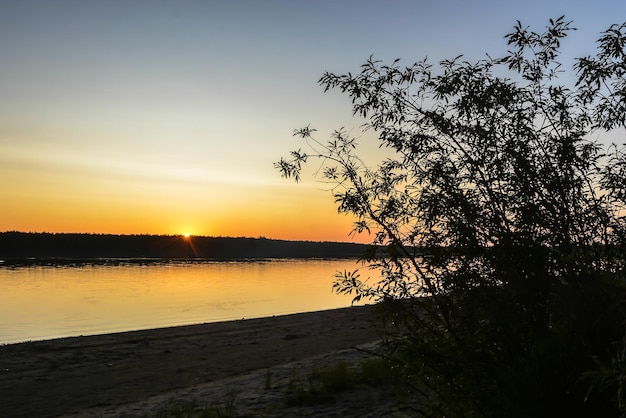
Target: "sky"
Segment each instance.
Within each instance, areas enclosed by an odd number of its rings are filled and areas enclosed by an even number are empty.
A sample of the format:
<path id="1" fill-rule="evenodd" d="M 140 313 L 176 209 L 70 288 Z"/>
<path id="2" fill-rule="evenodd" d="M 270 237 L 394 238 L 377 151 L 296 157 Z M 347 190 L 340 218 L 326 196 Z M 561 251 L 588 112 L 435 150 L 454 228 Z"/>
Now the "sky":
<path id="1" fill-rule="evenodd" d="M 593 54 L 598 33 L 626 19 L 626 1 L 535 0 L 512 2 L 499 0 L 383 1 L 310 1 L 90 0 L 0 1 L 0 231 L 113 233 L 118 234 L 185 234 L 217 236 L 238 236 L 325 241 L 351 241 L 351 218 L 337 213 L 329 187 L 307 174 L 299 184 L 281 178 L 272 164 L 299 146 L 292 132 L 309 124 L 318 130 L 317 138 L 323 140 L 341 126 L 357 133 L 361 122 L 352 118 L 349 99 L 336 92 L 324 93 L 317 81 L 325 71 L 340 73 L 355 72 L 370 55 L 389 62 L 398 57 L 408 64 L 427 56 L 431 62 L 463 54 L 471 61 L 506 52 L 504 37 L 518 20 L 540 32 L 550 19 L 565 15 L 578 28 L 563 45 L 567 57 Z M 364 137 L 366 155 L 376 149 L 373 138 Z"/>

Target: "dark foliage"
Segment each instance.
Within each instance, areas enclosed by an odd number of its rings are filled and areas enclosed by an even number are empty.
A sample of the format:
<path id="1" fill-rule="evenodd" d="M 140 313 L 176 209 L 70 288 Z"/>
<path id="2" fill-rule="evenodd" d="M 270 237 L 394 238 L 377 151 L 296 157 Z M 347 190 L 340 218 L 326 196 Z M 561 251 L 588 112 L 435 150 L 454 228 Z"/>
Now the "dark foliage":
<path id="1" fill-rule="evenodd" d="M 103 262 L 107 259 L 116 259 L 108 262 L 116 262 L 120 259 L 134 259 L 138 261 L 150 259 L 201 259 L 222 260 L 272 258 L 344 258 L 357 257 L 362 253 L 363 245 L 348 243 L 294 241 L 276 240 L 261 238 L 239 238 L 194 236 L 185 238 L 181 236 L 146 235 L 76 234 L 26 233 L 20 232 L 1 232 L 0 237 L 0 257 L 5 265 L 41 263 L 80 262 L 87 259 Z"/>
<path id="2" fill-rule="evenodd" d="M 398 59 L 389 66 L 370 58 L 358 74 L 324 74 L 319 83 L 326 89 L 339 89 L 351 98 L 354 114 L 366 120 L 364 128 L 375 132 L 390 157 L 372 169 L 357 156 L 355 140 L 340 130 L 326 144 L 316 140 L 310 127 L 295 132 L 307 142 L 308 152 L 299 151 L 275 164 L 284 176 L 299 180 L 301 167 L 310 158 L 321 158 L 323 180 L 334 182 L 333 193 L 340 211 L 356 216 L 355 233 L 372 233 L 373 243 L 364 260 L 383 271 L 382 281 L 371 283 L 361 280 L 358 271 L 339 274 L 335 290 L 378 300 L 392 331 L 386 341 L 387 355 L 397 364 L 421 401 L 424 416 L 570 416 L 626 416 L 626 278 L 624 267 L 626 220 L 626 155 L 622 146 L 604 147 L 597 139 L 611 129 L 623 135 L 626 122 L 626 24 L 614 25 L 601 35 L 596 56 L 577 59 L 572 67 L 578 83 L 572 87 L 558 83 L 562 68 L 558 60 L 561 43 L 573 28 L 563 17 L 550 21 L 544 33 L 533 32 L 518 23 L 505 38 L 511 50 L 504 56 L 471 63 L 458 57 L 433 66 L 424 60 L 403 68 Z"/>

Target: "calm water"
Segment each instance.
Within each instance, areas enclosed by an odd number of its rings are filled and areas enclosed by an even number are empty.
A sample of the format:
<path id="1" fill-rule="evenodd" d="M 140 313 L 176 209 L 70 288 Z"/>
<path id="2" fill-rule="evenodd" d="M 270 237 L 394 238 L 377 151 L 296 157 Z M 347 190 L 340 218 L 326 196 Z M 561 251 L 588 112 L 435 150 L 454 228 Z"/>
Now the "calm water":
<path id="1" fill-rule="evenodd" d="M 108 265 L 92 265 L 76 267 L 45 266 L 10 268 L 0 268 L 0 344 L 78 335 L 85 335 L 246 318 L 328 309 L 349 306 L 352 297 L 335 295 L 332 291 L 333 275 L 336 271 L 351 270 L 358 267 L 355 260 L 275 260 L 248 262 L 220 262 Z M 368 275 L 366 269 L 362 269 L 362 276 Z"/>

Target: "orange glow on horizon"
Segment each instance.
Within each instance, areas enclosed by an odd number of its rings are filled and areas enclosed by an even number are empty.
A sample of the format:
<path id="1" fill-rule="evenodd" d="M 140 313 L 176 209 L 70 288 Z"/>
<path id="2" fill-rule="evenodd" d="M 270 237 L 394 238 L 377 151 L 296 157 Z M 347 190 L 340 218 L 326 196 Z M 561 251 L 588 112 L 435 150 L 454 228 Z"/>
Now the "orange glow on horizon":
<path id="1" fill-rule="evenodd" d="M 318 188 L 317 184 L 281 185 L 270 185 L 266 188 L 247 186 L 231 187 L 224 196 L 208 190 L 143 192 L 132 190 L 122 193 L 118 190 L 92 189 L 66 189 L 63 193 L 53 194 L 45 190 L 32 188 L 25 194 L 26 189 L 6 188 L 0 191 L 0 200 L 4 202 L 0 207 L 0 231 L 66 233 L 177 235 L 184 239 L 202 236 L 243 237 L 309 241 L 370 242 L 372 238 L 366 234 L 351 236 L 353 221 L 351 217 L 338 213 L 331 194 Z"/>

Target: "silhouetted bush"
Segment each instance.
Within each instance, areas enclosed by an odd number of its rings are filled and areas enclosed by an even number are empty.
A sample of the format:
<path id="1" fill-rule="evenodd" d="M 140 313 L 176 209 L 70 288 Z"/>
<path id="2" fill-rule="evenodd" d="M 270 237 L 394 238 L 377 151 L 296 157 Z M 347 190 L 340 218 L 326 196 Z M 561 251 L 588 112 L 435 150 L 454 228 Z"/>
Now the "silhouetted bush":
<path id="1" fill-rule="evenodd" d="M 558 84 L 562 68 L 558 61 L 560 46 L 572 26 L 563 17 L 551 21 L 544 33 L 533 32 L 519 24 L 505 37 L 511 50 L 503 58 L 490 58 L 471 63 L 459 57 L 432 65 L 425 60 L 402 68 L 398 59 L 388 66 L 370 57 L 358 74 L 324 74 L 319 83 L 327 90 L 338 89 L 350 97 L 354 114 L 366 120 L 365 129 L 375 132 L 390 156 L 372 169 L 357 154 L 356 141 L 340 129 L 326 144 L 315 139 L 312 127 L 295 131 L 307 143 L 306 151 L 296 151 L 276 164 L 282 175 L 300 180 L 301 166 L 313 157 L 321 159 L 323 180 L 337 183 L 333 193 L 340 211 L 356 216 L 355 233 L 371 233 L 373 242 L 363 259 L 383 271 L 383 280 L 372 284 L 362 281 L 358 271 L 339 274 L 335 287 L 338 292 L 377 298 L 390 332 L 386 339 L 387 355 L 400 369 L 423 406 L 422 415 L 451 417 L 626 416 L 624 387 L 626 380 L 626 277 L 624 273 L 625 238 L 626 162 L 624 147 L 605 146 L 596 140 L 610 130 L 624 134 L 626 109 L 626 24 L 613 25 L 599 37 L 597 55 L 577 59 L 573 66 L 576 86 Z"/>

